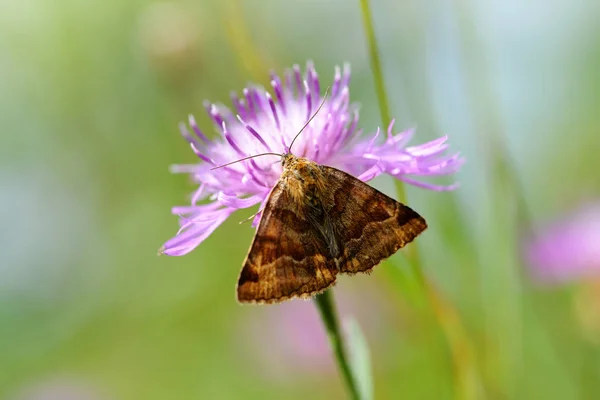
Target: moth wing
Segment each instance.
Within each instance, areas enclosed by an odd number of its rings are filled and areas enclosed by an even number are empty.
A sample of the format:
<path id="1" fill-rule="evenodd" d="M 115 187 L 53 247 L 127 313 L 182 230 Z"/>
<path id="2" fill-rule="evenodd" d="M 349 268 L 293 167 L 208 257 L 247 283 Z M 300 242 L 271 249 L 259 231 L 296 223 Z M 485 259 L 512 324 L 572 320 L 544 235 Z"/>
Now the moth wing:
<path id="1" fill-rule="evenodd" d="M 295 297 L 308 297 L 320 293 L 335 283 L 338 270 L 333 259 L 327 255 L 327 246 L 319 232 L 306 218 L 305 205 L 295 203 L 279 181 L 271 192 L 260 221 L 252 244 L 239 276 L 237 288 L 237 297 L 239 302 L 262 303 L 271 303 L 280 302 Z"/>
<path id="2" fill-rule="evenodd" d="M 353 274 L 359 272 L 368 272 L 376 265 L 413 240 L 428 227 L 423 217 L 407 206 L 393 199 L 358 179 L 342 171 L 331 167 L 321 166 L 325 179 L 327 190 L 323 196 L 327 196 L 322 203 L 329 206 L 325 211 L 330 226 L 339 248 L 337 261 L 340 272 Z"/>

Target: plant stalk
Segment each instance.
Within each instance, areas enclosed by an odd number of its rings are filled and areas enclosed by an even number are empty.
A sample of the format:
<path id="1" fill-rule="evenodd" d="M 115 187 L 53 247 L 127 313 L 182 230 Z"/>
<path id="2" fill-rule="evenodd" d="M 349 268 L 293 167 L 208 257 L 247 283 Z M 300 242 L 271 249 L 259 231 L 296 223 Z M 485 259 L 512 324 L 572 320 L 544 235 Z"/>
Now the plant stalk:
<path id="1" fill-rule="evenodd" d="M 334 303 L 333 295 L 331 290 L 327 290 L 313 299 L 318 309 L 325 328 L 340 371 L 342 373 L 343 379 L 352 399 L 356 400 L 360 400 L 358 387 L 350 366 L 349 360 L 344 345 L 344 340 L 339 325 L 337 314 Z"/>

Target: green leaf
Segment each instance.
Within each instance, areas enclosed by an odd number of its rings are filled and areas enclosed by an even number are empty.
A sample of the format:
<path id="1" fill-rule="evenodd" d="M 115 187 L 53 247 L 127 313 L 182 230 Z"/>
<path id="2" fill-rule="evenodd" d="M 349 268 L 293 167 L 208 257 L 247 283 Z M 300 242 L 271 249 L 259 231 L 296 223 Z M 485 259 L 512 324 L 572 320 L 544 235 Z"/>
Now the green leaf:
<path id="1" fill-rule="evenodd" d="M 372 400 L 374 396 L 373 393 L 373 384 L 371 363 L 370 356 L 370 351 L 365 337 L 357 321 L 353 318 L 347 318 L 344 322 L 344 326 L 347 336 L 348 352 L 351 371 L 357 385 L 361 400 Z"/>

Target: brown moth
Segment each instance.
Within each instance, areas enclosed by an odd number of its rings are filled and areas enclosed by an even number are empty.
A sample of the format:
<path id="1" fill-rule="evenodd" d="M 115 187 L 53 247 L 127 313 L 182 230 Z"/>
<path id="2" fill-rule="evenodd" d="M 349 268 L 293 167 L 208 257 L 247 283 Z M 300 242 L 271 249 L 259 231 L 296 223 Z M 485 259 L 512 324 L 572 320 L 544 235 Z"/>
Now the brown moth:
<path id="1" fill-rule="evenodd" d="M 345 172 L 328 166 L 320 165 L 305 158 L 292 155 L 291 150 L 295 141 L 324 105 L 329 89 L 327 88 L 320 106 L 295 136 L 285 155 L 269 152 L 246 157 L 211 169 L 216 169 L 252 158 L 267 155 L 281 156 L 283 172 L 268 196 L 254 239 L 242 268 L 237 285 L 237 299 L 243 303 L 277 303 L 296 297 L 307 298 L 322 292 L 334 284 L 338 273 L 354 274 L 360 272 L 368 273 L 378 264 L 409 243 L 428 227 L 425 220 L 416 212 Z"/>
<path id="2" fill-rule="evenodd" d="M 295 156 L 288 152 L 282 158 L 283 173 L 268 196 L 254 239 L 242 268 L 237 285 L 237 299 L 243 303 L 277 303 L 296 297 L 307 298 L 322 292 L 334 284 L 338 273 L 354 274 L 360 272 L 368 273 L 379 263 L 410 242 L 427 228 L 424 218 L 410 208 L 384 194 L 358 179 L 340 170 L 313 162 L 305 158 Z"/>

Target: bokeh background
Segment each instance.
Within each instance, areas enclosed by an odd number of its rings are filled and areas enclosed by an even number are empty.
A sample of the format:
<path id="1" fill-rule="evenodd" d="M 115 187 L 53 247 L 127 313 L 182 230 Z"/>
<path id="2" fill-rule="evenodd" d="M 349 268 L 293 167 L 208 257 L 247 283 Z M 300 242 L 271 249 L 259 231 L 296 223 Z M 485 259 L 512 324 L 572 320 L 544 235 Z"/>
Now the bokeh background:
<path id="1" fill-rule="evenodd" d="M 361 104 L 361 127 L 370 132 L 381 124 L 358 1 L 329 0 L 101 1 L 6 0 L 0 13 L 0 398 L 13 399 L 305 399 L 343 398 L 345 394 L 312 303 L 300 301 L 273 307 L 241 307 L 234 299 L 235 282 L 254 231 L 238 223 L 254 211 L 236 214 L 194 252 L 180 258 L 156 257 L 158 247 L 175 233 L 178 225 L 169 207 L 185 203 L 194 188 L 185 176 L 169 174 L 169 164 L 195 162 L 195 157 L 178 133 L 177 124 L 192 112 L 206 131 L 211 131 L 201 103 L 204 99 L 227 104 L 230 90 L 239 90 L 250 81 L 268 85 L 268 72 L 313 60 L 324 84 L 332 81 L 334 66 L 350 61 L 353 72 L 351 98 Z M 546 223 L 600 197 L 600 74 L 600 3 L 592 0 L 554 1 L 414 1 L 372 0 L 387 89 L 397 128 L 418 127 L 415 144 L 448 133 L 451 145 L 468 160 L 456 178 L 462 185 L 455 193 L 436 193 L 410 187 L 409 203 L 429 220 L 430 229 L 418 240 L 427 275 L 443 297 L 442 317 L 434 312 L 399 254 L 369 276 L 341 279 L 334 292 L 343 315 L 356 317 L 370 345 L 376 398 L 503 398 L 592 399 L 600 394 L 600 284 L 590 277 L 561 282 L 537 282 L 522 255 L 531 231 L 542 232 Z M 393 195 L 392 181 L 381 177 L 373 185 Z"/>

